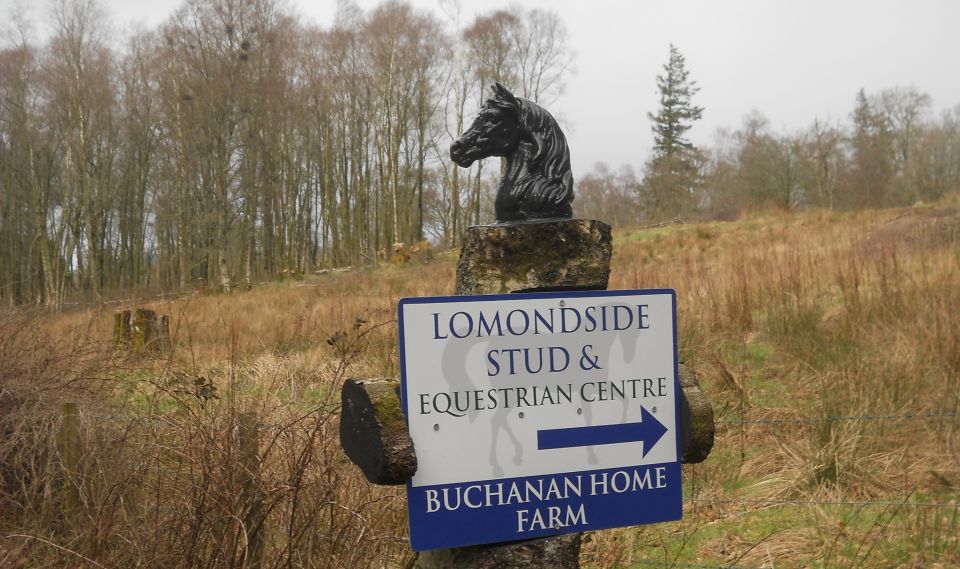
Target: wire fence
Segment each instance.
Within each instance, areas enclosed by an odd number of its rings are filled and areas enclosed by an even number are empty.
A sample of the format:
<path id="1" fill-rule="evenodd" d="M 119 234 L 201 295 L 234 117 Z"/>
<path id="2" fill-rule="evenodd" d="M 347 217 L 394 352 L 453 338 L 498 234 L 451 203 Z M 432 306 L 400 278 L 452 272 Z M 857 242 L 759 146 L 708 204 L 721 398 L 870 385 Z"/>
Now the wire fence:
<path id="1" fill-rule="evenodd" d="M 724 507 L 729 511 L 749 514 L 749 508 L 757 509 L 766 507 L 853 508 L 881 508 L 895 510 L 898 516 L 901 509 L 953 512 L 960 512 L 960 493 L 954 501 L 922 501 L 910 498 L 911 494 L 902 500 L 891 499 L 863 500 L 828 500 L 732 497 L 696 497 L 684 498 L 683 503 L 703 508 Z M 953 409 L 928 412 L 909 412 L 893 414 L 837 415 L 819 417 L 720 419 L 715 421 L 717 428 L 749 427 L 753 426 L 775 428 L 790 426 L 804 426 L 819 425 L 836 422 L 889 422 L 893 423 L 956 420 L 960 414 Z M 689 569 L 770 569 L 771 565 L 750 566 L 741 564 L 737 561 L 704 563 L 659 560 L 634 560 L 630 566 L 638 567 Z M 302 411 L 286 420 L 274 422 L 259 421 L 256 428 L 261 431 L 283 431 L 305 427 L 313 422 L 322 410 L 328 413 L 334 410 L 336 403 L 305 412 Z M 145 417 L 126 417 L 102 417 L 102 419 L 125 420 L 150 420 Z M 736 508 L 743 507 L 746 511 Z"/>
<path id="2" fill-rule="evenodd" d="M 641 561 L 633 563 L 635 567 L 650 567 L 670 569 L 772 569 L 775 567 L 780 567 L 780 565 L 769 565 L 759 566 L 743 565 L 736 561 L 727 563 L 722 562 L 708 563 L 678 562 L 662 561 Z"/>
<path id="3" fill-rule="evenodd" d="M 844 421 L 861 422 L 875 422 L 926 421 L 942 419 L 957 419 L 960 415 L 957 411 L 948 410 L 923 413 L 877 414 L 861 415 L 841 415 L 817 417 L 804 417 L 781 419 L 721 419 L 714 422 L 718 428 L 722 426 L 729 427 L 759 425 L 774 427 L 788 425 L 813 425 Z M 881 507 L 930 508 L 935 509 L 960 509 L 960 502 L 929 502 L 878 500 L 868 501 L 833 500 L 795 500 L 756 498 L 686 498 L 684 502 L 702 504 L 766 505 L 827 506 Z"/>
<path id="4" fill-rule="evenodd" d="M 706 564 L 701 564 L 685 562 L 655 561 L 642 560 L 640 561 L 634 561 L 633 565 L 639 567 L 669 568 L 682 569 L 762 569 L 755 567 L 750 567 L 741 565 L 720 563 Z"/>
<path id="5" fill-rule="evenodd" d="M 877 421 L 929 420 L 960 417 L 960 413 L 956 411 L 944 411 L 940 412 L 866 415 L 849 415 L 782 419 L 721 419 L 714 422 L 718 426 L 765 425 L 805 425 L 847 421 L 860 421 L 864 422 Z"/>
<path id="6" fill-rule="evenodd" d="M 812 506 L 844 506 L 867 507 L 900 507 L 946 509 L 960 509 L 960 502 L 928 502 L 906 501 L 857 501 L 835 500 L 800 500 L 733 498 L 688 498 L 683 501 L 689 503 L 712 504 L 772 505 L 774 506 L 787 505 Z"/>
<path id="7" fill-rule="evenodd" d="M 960 494 L 956 500 L 922 501 L 914 499 L 840 500 L 715 497 L 698 497 L 684 498 L 684 503 L 701 507 L 721 507 L 734 512 L 733 508 L 784 507 L 819 508 L 839 507 L 844 508 L 882 508 L 899 512 L 901 509 L 946 512 L 955 517 L 960 510 Z M 845 422 L 887 422 L 891 423 L 939 421 L 950 422 L 960 418 L 960 413 L 955 409 L 926 412 L 913 412 L 853 415 L 832 415 L 817 417 L 768 418 L 741 418 L 719 419 L 714 422 L 718 431 L 756 427 L 762 429 L 768 428 L 776 430 L 782 427 L 806 427 Z M 633 561 L 634 567 L 654 567 L 684 569 L 769 569 L 770 565 L 755 566 L 743 565 L 737 561 L 704 563 L 658 560 Z M 811 558 L 810 563 L 816 562 Z"/>
<path id="8" fill-rule="evenodd" d="M 919 421 L 939 419 L 960 418 L 960 412 L 935 412 L 933 413 L 912 413 L 881 415 L 837 416 L 813 417 L 785 419 L 720 419 L 715 421 L 716 426 L 766 425 L 806 425 L 845 421 L 886 421 L 915 420 Z M 173 394 L 183 396 L 185 401 L 190 402 L 193 398 L 204 404 L 203 398 L 192 390 L 191 389 L 170 390 Z M 132 416 L 101 413 L 92 414 L 89 410 L 84 413 L 105 420 L 129 420 Z M 290 421 L 276 423 L 262 422 L 258 424 L 261 429 L 289 427 Z M 302 411 L 294 421 L 311 419 L 311 413 Z M 322 410 L 328 410 L 325 405 Z"/>

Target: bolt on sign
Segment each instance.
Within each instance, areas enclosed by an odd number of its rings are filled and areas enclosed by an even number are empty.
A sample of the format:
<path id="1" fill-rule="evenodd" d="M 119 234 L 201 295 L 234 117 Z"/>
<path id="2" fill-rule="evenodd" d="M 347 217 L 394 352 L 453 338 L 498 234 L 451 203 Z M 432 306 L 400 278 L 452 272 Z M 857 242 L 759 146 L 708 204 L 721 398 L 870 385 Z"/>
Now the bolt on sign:
<path id="1" fill-rule="evenodd" d="M 411 545 L 417 551 L 543 537 L 565 533 L 676 520 L 681 518 L 681 474 L 678 430 L 679 400 L 675 291 L 667 289 L 408 298 L 400 300 L 399 315 L 403 406 L 417 456 L 418 470 L 407 486 Z"/>

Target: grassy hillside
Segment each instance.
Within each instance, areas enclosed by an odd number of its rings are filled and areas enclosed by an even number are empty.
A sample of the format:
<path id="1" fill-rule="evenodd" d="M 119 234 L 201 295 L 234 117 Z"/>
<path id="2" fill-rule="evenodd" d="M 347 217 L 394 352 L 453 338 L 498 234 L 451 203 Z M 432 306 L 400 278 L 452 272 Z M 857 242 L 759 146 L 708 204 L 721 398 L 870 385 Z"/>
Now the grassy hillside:
<path id="1" fill-rule="evenodd" d="M 820 212 L 755 216 L 741 221 L 618 231 L 610 288 L 674 287 L 678 292 L 681 358 L 698 371 L 720 422 L 713 454 L 702 464 L 685 468 L 685 518 L 682 522 L 588 534 L 582 558 L 586 567 L 946 567 L 960 565 L 960 419 L 960 205 L 950 201 L 911 208 L 843 214 Z M 422 263 L 317 276 L 228 295 L 194 296 L 163 303 L 131 302 L 170 315 L 174 349 L 169 355 L 132 354 L 111 348 L 111 311 L 76 311 L 55 318 L 27 312 L 5 313 L 0 324 L 0 474 L 0 567 L 239 566 L 258 550 L 243 537 L 262 528 L 264 567 L 396 567 L 407 561 L 403 488 L 373 488 L 341 454 L 336 436 L 339 388 L 347 377 L 397 376 L 395 306 L 400 297 L 452 293 L 456 252 Z M 78 441 L 64 436 L 62 403 L 77 402 L 79 410 Z M 249 449 L 255 435 L 259 452 L 259 479 Z"/>

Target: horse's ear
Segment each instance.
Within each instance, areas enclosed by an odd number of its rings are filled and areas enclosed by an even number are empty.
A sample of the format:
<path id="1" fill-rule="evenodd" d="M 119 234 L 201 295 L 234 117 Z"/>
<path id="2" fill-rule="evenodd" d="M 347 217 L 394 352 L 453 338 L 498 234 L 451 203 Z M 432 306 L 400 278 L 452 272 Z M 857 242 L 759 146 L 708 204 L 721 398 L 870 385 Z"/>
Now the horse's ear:
<path id="1" fill-rule="evenodd" d="M 497 98 L 513 103 L 516 102 L 515 96 L 511 93 L 508 89 L 498 82 L 496 82 L 492 87 L 493 92 Z"/>

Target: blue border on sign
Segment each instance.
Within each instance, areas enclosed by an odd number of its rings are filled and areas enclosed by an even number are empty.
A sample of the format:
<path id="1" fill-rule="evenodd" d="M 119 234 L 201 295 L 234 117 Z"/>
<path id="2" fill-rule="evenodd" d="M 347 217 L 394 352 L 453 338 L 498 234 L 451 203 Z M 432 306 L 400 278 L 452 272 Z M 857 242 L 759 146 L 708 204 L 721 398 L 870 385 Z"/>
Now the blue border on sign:
<path id="1" fill-rule="evenodd" d="M 406 349 L 403 312 L 404 306 L 412 304 L 464 303 L 487 301 L 516 301 L 561 298 L 598 298 L 614 296 L 641 296 L 670 295 L 672 304 L 675 413 L 675 428 L 679 430 L 680 418 L 680 404 L 679 361 L 676 290 L 667 288 L 652 289 L 637 289 L 516 293 L 500 294 L 401 298 L 398 304 L 398 316 L 401 380 L 401 405 L 405 421 L 409 425 L 406 367 Z M 433 537 L 414 536 L 413 527 L 414 512 L 410 506 L 410 498 L 418 492 L 423 493 L 426 489 L 483 483 L 483 481 L 443 485 L 435 487 L 412 487 L 412 481 L 407 481 L 408 507 L 408 524 L 412 549 L 419 551 L 507 541 L 517 539 L 517 535 L 513 533 L 482 540 L 465 539 L 461 532 L 469 529 L 448 523 L 431 529 L 435 532 L 444 527 L 449 530 Z M 682 508 L 672 508 L 666 503 L 634 503 L 621 497 L 617 502 L 621 509 L 631 510 L 644 504 L 658 506 L 658 516 L 642 515 L 632 517 L 633 522 L 615 520 L 609 525 L 571 525 L 559 531 L 549 530 L 524 535 L 523 539 L 557 535 L 579 531 L 592 530 L 677 520 L 682 517 Z M 534 476 L 517 479 L 499 479 L 493 482 L 507 482 L 537 478 L 554 478 L 564 476 L 587 475 L 597 472 L 612 472 L 658 465 L 638 465 L 633 467 L 624 467 L 605 470 Z M 682 440 L 679 432 L 675 436 L 677 462 L 665 464 L 672 471 L 674 467 L 677 472 L 671 474 L 679 478 Z M 484 516 L 469 524 L 477 529 L 488 528 L 490 523 L 499 523 Z"/>
<path id="2" fill-rule="evenodd" d="M 417 487 L 409 489 L 408 500 L 418 504 L 434 504 L 435 510 L 429 513 L 420 508 L 409 508 L 411 518 L 417 514 L 419 521 L 417 534 L 411 533 L 411 548 L 417 551 L 550 537 L 567 533 L 681 520 L 683 501 L 676 499 L 682 490 L 673 487 L 680 478 L 680 462 L 594 470 Z M 557 490 L 552 497 L 536 501 L 527 501 L 526 486 L 529 482 L 546 490 L 552 483 Z M 564 525 L 559 529 L 549 527 L 551 517 Z M 517 487 L 517 499 L 509 500 L 512 485 Z M 662 477 L 668 486 L 656 488 L 658 476 Z M 445 502 L 454 503 L 457 507 L 451 511 L 442 506 Z M 490 506 L 485 505 L 489 494 L 497 495 Z M 571 487 L 579 487 L 579 495 L 572 492 Z M 594 515 L 598 512 L 602 513 L 598 520 Z M 476 508 L 477 501 L 485 504 Z M 521 523 L 519 512 L 524 511 Z"/>

